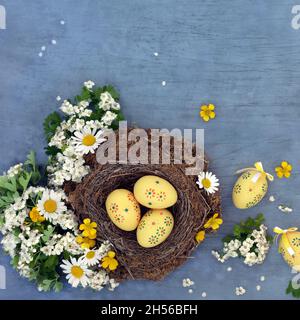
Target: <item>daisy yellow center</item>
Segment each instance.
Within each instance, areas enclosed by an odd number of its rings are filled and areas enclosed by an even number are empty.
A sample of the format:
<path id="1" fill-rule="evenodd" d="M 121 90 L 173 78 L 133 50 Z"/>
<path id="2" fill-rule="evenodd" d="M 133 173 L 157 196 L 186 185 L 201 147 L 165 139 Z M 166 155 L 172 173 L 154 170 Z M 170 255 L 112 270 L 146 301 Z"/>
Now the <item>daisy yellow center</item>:
<path id="1" fill-rule="evenodd" d="M 211 181 L 209 179 L 205 178 L 203 180 L 202 178 L 202 183 L 203 187 L 207 189 L 211 187 Z"/>
<path id="2" fill-rule="evenodd" d="M 55 201 L 51 199 L 47 200 L 46 200 L 44 204 L 44 208 L 47 213 L 54 213 L 57 209 L 57 205 L 56 201 Z"/>
<path id="3" fill-rule="evenodd" d="M 76 278 L 80 279 L 83 276 L 84 272 L 82 268 L 78 266 L 72 266 L 71 270 L 71 274 Z"/>
<path id="4" fill-rule="evenodd" d="M 90 251 L 86 254 L 86 258 L 89 259 L 93 259 L 95 256 L 95 252 L 94 251 Z"/>
<path id="5" fill-rule="evenodd" d="M 95 144 L 96 140 L 96 138 L 91 134 L 87 134 L 89 135 L 84 136 L 82 140 L 82 144 L 86 146 L 91 146 Z"/>

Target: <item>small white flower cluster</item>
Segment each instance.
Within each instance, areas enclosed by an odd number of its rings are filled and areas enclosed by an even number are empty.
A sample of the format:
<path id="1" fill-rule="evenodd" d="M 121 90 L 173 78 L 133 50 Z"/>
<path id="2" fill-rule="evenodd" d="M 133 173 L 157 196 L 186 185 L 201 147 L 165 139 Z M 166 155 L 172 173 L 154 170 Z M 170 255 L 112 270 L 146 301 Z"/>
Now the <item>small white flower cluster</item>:
<path id="1" fill-rule="evenodd" d="M 37 230 L 32 229 L 28 226 L 22 226 L 22 231 L 18 236 L 20 240 L 21 245 L 19 253 L 19 257 L 17 267 L 16 267 L 19 272 L 21 276 L 28 278 L 30 277 L 32 270 L 30 266 L 29 265 L 31 261 L 32 261 L 37 250 L 36 245 L 38 245 L 42 236 L 42 234 Z"/>
<path id="2" fill-rule="evenodd" d="M 15 250 L 20 241 L 19 237 L 15 236 L 13 233 L 9 233 L 2 237 L 1 243 L 3 246 L 3 250 L 8 253 L 10 257 L 14 257 L 15 255 Z"/>
<path id="3" fill-rule="evenodd" d="M 45 190 L 45 188 L 41 187 L 29 187 L 23 194 L 22 196 L 16 199 L 14 203 L 9 206 L 4 212 L 4 223 L 0 229 L 0 232 L 4 235 L 5 235 L 9 232 L 11 232 L 14 228 L 22 226 L 25 220 L 28 215 L 29 210 L 27 208 L 26 203 L 30 196 L 35 195 Z"/>
<path id="4" fill-rule="evenodd" d="M 182 286 L 185 287 L 189 287 L 194 285 L 194 283 L 190 278 L 186 278 L 182 280 Z"/>
<path id="5" fill-rule="evenodd" d="M 88 108 L 91 102 L 86 100 L 82 101 L 77 105 L 72 105 L 67 99 L 63 102 L 60 108 L 62 112 L 66 114 L 69 118 L 65 120 L 58 126 L 54 135 L 51 139 L 48 145 L 51 147 L 56 147 L 62 151 L 55 156 L 47 168 L 49 175 L 49 185 L 56 187 L 62 186 L 65 181 L 72 181 L 77 183 L 81 182 L 82 178 L 89 173 L 89 167 L 86 165 L 83 157 L 84 153 L 74 146 L 74 141 L 73 137 L 80 132 L 91 130 L 98 131 L 102 129 L 109 128 L 116 119 L 117 115 L 114 111 L 120 110 L 120 104 L 115 101 L 109 92 L 103 92 L 100 97 L 99 108 L 106 112 L 100 120 L 86 120 L 86 118 L 90 117 L 92 110 Z M 89 80 L 83 84 L 89 90 L 91 91 L 95 83 Z"/>
<path id="6" fill-rule="evenodd" d="M 87 108 L 90 104 L 89 101 L 84 100 L 79 102 L 78 105 L 72 105 L 68 100 L 64 100 L 60 108 L 62 112 L 69 116 L 75 116 L 78 118 L 90 117 L 91 113 L 92 115 L 92 110 Z"/>
<path id="7" fill-rule="evenodd" d="M 49 185 L 56 187 L 62 186 L 65 181 L 73 181 L 79 183 L 83 177 L 89 173 L 89 167 L 85 165 L 85 161 L 83 157 L 83 154 L 77 151 L 76 150 L 71 143 L 71 138 L 67 138 L 66 135 L 67 132 L 73 133 L 76 131 L 81 131 L 84 127 L 94 129 L 98 129 L 103 128 L 99 121 L 87 121 L 73 117 L 71 117 L 68 121 L 63 121 L 57 129 L 55 134 L 49 143 L 49 146 L 54 146 L 65 151 L 58 153 L 55 158 L 52 162 L 52 164 L 48 165 L 47 170 L 49 174 Z"/>
<path id="8" fill-rule="evenodd" d="M 107 286 L 108 290 L 112 291 L 117 287 L 119 286 L 119 283 L 116 282 L 115 279 L 109 278 L 109 277 L 106 271 L 102 270 L 98 270 L 100 271 L 94 271 L 91 276 L 90 278 L 89 285 L 90 288 L 96 291 L 100 291 L 101 290 L 106 286 Z"/>
<path id="9" fill-rule="evenodd" d="M 48 240 L 47 245 L 43 246 L 40 250 L 42 252 L 47 256 L 59 255 L 63 253 L 63 251 L 67 251 L 74 255 L 83 254 L 84 250 L 76 243 L 76 239 L 74 235 L 69 232 L 68 231 L 65 235 L 57 234 L 55 234 Z"/>
<path id="10" fill-rule="evenodd" d="M 261 264 L 263 263 L 270 248 L 270 244 L 266 238 L 267 234 L 267 227 L 263 225 L 260 225 L 259 230 L 255 230 L 242 242 L 236 239 L 224 244 L 222 256 L 218 251 L 212 251 L 212 255 L 216 257 L 219 262 L 223 263 L 230 258 L 235 258 L 241 256 L 244 258 L 244 263 L 249 266 L 252 266 L 256 264 Z"/>
<path id="11" fill-rule="evenodd" d="M 117 117 L 116 113 L 110 112 L 112 111 L 107 111 L 102 118 L 102 120 L 106 127 L 107 126 L 111 126 L 112 123 Z"/>
<path id="12" fill-rule="evenodd" d="M 114 110 L 120 110 L 120 104 L 118 103 L 114 100 L 109 92 L 105 92 L 100 95 L 101 102 L 100 100 L 99 104 L 99 108 L 105 111 Z"/>
<path id="13" fill-rule="evenodd" d="M 89 90 L 91 90 L 95 85 L 95 83 L 93 81 L 89 80 L 84 82 L 84 86 Z"/>
<path id="14" fill-rule="evenodd" d="M 244 295 L 246 292 L 245 287 L 244 289 L 241 285 L 240 287 L 236 287 L 235 290 L 235 294 L 238 296 Z"/>
<path id="15" fill-rule="evenodd" d="M 23 167 L 23 165 L 24 164 L 21 163 L 17 164 L 8 169 L 8 171 L 3 173 L 4 176 L 9 176 L 7 177 L 11 178 L 19 174 L 21 171 Z"/>

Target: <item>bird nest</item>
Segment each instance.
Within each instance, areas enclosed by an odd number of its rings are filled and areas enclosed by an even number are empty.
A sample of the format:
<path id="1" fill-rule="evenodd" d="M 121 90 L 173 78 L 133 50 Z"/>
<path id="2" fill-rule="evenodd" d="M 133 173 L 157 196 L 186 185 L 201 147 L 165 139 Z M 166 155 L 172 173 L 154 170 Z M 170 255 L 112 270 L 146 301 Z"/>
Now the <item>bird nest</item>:
<path id="1" fill-rule="evenodd" d="M 186 175 L 185 169 L 191 165 L 186 162 L 179 164 L 174 164 L 174 138 L 171 136 L 171 146 L 170 150 L 171 164 L 139 164 L 135 165 L 129 164 L 108 164 L 100 165 L 96 160 L 96 155 L 90 155 L 85 158 L 86 162 L 91 168 L 90 174 L 85 177 L 81 183 L 75 185 L 65 184 L 65 190 L 68 194 L 70 203 L 80 221 L 85 218 L 89 218 L 97 223 L 97 241 L 108 240 L 113 246 L 120 266 L 114 271 L 113 277 L 119 281 L 127 279 L 139 279 L 160 280 L 188 259 L 197 245 L 195 238 L 197 233 L 211 216 L 217 212 L 221 215 L 221 204 L 219 192 L 209 196 L 196 185 L 197 176 Z M 174 217 L 174 227 L 169 237 L 161 244 L 152 248 L 143 248 L 137 243 L 135 231 L 129 232 L 123 231 L 116 227 L 109 218 L 105 208 L 105 201 L 110 192 L 119 188 L 124 188 L 132 191 L 135 182 L 141 177 L 147 175 L 155 175 L 165 179 L 171 183 L 178 192 L 178 200 L 174 206 L 169 209 Z M 204 163 L 204 171 L 207 171 L 209 162 L 205 156 Z M 150 137 L 150 129 L 147 136 Z M 131 142 L 128 146 L 135 144 Z M 142 213 L 147 211 L 146 207 Z M 195 154 L 195 145 L 193 149 Z"/>

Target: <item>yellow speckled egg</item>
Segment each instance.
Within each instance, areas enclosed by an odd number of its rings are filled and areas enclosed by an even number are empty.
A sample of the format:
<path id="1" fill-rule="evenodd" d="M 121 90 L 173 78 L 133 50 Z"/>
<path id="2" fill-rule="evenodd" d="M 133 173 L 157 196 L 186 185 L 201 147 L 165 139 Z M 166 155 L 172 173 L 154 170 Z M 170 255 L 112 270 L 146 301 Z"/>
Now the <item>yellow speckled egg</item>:
<path id="1" fill-rule="evenodd" d="M 108 215 L 114 224 L 119 228 L 125 231 L 131 231 L 136 229 L 140 221 L 141 215 L 140 207 L 138 203 L 134 197 L 133 193 L 125 189 L 116 189 L 107 196 L 106 203 L 106 208 Z"/>
<path id="2" fill-rule="evenodd" d="M 287 238 L 290 246 L 293 250 L 295 255 L 291 255 L 285 245 L 283 240 L 283 236 L 281 236 L 279 243 L 279 251 L 282 255 L 285 261 L 292 267 L 299 272 L 300 272 L 300 232 L 297 231 L 293 232 L 287 232 L 286 235 Z"/>
<path id="3" fill-rule="evenodd" d="M 149 248 L 154 247 L 160 244 L 166 240 L 170 234 L 173 228 L 174 224 L 174 220 L 173 216 L 169 210 L 163 209 L 154 209 L 148 211 L 142 218 L 138 226 L 137 231 L 137 240 L 140 246 L 145 248 Z"/>
<path id="4" fill-rule="evenodd" d="M 148 175 L 142 177 L 135 183 L 134 188 L 134 195 L 137 201 L 144 206 L 153 209 L 158 209 L 167 208 L 175 204 L 178 197 L 177 192 L 173 186 L 166 180 L 157 176 Z"/>
<path id="5" fill-rule="evenodd" d="M 254 171 L 247 171 L 240 176 L 236 182 L 234 186 L 232 196 L 233 202 L 236 207 L 240 209 L 244 209 L 252 207 L 259 203 L 263 198 L 267 192 L 268 186 L 267 178 L 265 173 L 258 172 L 253 170 Z"/>

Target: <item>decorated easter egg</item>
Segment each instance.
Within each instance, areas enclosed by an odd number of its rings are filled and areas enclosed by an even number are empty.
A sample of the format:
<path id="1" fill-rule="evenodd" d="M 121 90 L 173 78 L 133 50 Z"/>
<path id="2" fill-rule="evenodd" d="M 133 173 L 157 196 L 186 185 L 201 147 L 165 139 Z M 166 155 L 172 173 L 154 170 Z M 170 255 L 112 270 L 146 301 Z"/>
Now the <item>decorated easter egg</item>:
<path id="1" fill-rule="evenodd" d="M 125 189 L 116 189 L 107 196 L 106 203 L 106 210 L 111 221 L 119 228 L 125 231 L 131 231 L 136 229 L 140 221 L 141 215 L 140 207 L 138 203 L 134 197 L 133 193 Z"/>
<path id="2" fill-rule="evenodd" d="M 166 240 L 170 234 L 173 228 L 174 224 L 174 220 L 173 216 L 169 210 L 163 209 L 152 209 L 147 212 L 142 218 L 138 226 L 137 231 L 137 240 L 140 246 L 145 248 L 149 248 L 154 247 L 160 244 Z"/>
<path id="3" fill-rule="evenodd" d="M 173 186 L 166 180 L 157 176 L 148 175 L 142 177 L 135 183 L 134 188 L 134 195 L 137 201 L 144 206 L 153 209 L 158 209 L 167 208 L 175 204 L 178 197 L 177 192 Z"/>
<path id="4" fill-rule="evenodd" d="M 268 189 L 268 180 L 272 181 L 273 177 L 269 174 L 263 171 L 262 164 L 260 163 L 256 163 L 254 168 L 247 168 L 237 172 L 243 173 L 238 179 L 235 184 L 233 188 L 232 196 L 233 202 L 236 207 L 240 209 L 244 209 L 252 207 L 259 203 L 265 195 Z"/>
<path id="5" fill-rule="evenodd" d="M 293 231 L 283 230 L 284 233 L 281 235 L 279 243 L 279 251 L 282 255 L 285 261 L 292 267 L 299 272 L 300 272 L 300 233 L 299 231 Z M 291 230 L 295 229 L 296 230 L 296 228 L 291 228 Z"/>

